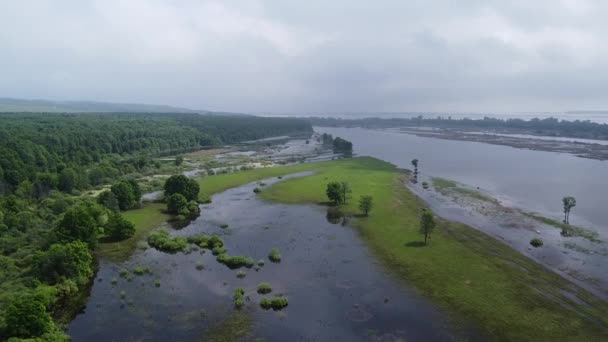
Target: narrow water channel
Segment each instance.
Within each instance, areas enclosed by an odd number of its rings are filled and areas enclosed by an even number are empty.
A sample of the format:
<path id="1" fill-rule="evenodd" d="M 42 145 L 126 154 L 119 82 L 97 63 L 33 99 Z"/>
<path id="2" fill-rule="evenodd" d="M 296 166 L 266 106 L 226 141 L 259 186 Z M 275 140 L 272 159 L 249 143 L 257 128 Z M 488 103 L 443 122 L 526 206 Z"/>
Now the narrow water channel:
<path id="1" fill-rule="evenodd" d="M 259 271 L 243 268 L 247 273 L 245 278 L 237 279 L 236 272 L 217 262 L 210 252 L 195 251 L 189 254 L 167 254 L 151 249 L 137 252 L 125 263 L 115 264 L 102 260 L 85 310 L 69 324 L 68 333 L 76 341 L 180 341 L 203 340 L 208 329 L 233 313 L 232 293 L 235 288 L 243 287 L 250 299 L 243 310 L 251 316 L 253 323 L 248 340 L 263 338 L 267 341 L 332 341 L 409 340 L 442 341 L 456 339 L 443 312 L 404 284 L 398 283 L 375 259 L 351 226 L 327 222 L 325 207 L 310 205 L 285 205 L 258 200 L 253 192 L 258 183 L 251 183 L 212 196 L 212 203 L 202 206 L 201 216 L 183 229 L 170 231 L 175 235 L 188 235 L 200 233 L 213 233 L 221 235 L 229 254 L 248 256 L 266 261 Z M 274 294 L 281 293 L 289 297 L 289 306 L 281 311 L 265 311 L 260 308 L 256 285 L 261 282 L 270 282 Z M 154 274 L 134 277 L 131 281 L 118 277 L 119 269 L 131 268 L 135 265 L 149 266 Z M 278 247 L 282 255 L 281 263 L 271 263 L 266 256 L 272 247 Z M 474 340 L 476 335 L 459 329 L 459 336 Z M 197 262 L 202 262 L 206 268 L 197 271 Z M 275 178 L 263 181 L 269 185 L 279 180 Z M 112 277 L 118 278 L 118 284 L 112 285 Z"/>

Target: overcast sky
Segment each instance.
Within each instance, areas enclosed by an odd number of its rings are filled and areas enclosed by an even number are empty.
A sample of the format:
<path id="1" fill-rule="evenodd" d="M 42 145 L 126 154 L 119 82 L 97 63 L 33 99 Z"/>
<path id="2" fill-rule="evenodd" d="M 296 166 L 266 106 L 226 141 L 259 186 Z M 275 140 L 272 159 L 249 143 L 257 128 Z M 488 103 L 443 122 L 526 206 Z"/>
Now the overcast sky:
<path id="1" fill-rule="evenodd" d="M 608 109 L 608 0 L 429 0 L 411 1 L 305 0 L 245 1 L 159 0 L 0 0 L 0 97 L 38 98 L 167 104 L 200 109 L 251 112 L 485 111 L 556 111 L 572 109 Z"/>

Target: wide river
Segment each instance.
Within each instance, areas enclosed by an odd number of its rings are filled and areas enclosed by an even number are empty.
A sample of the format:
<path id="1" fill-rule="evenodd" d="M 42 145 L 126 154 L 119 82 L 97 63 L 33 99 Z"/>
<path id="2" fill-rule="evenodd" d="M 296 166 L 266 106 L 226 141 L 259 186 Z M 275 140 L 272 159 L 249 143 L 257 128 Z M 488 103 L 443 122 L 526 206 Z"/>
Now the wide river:
<path id="1" fill-rule="evenodd" d="M 572 211 L 570 221 L 574 224 L 591 227 L 599 232 L 602 237 L 608 237 L 608 207 L 606 200 L 608 193 L 608 162 L 576 157 L 568 154 L 521 149 L 475 142 L 455 141 L 422 137 L 395 132 L 357 128 L 337 128 L 315 127 L 315 131 L 341 137 L 353 142 L 355 154 L 371 156 L 391 162 L 399 167 L 411 168 L 411 160 L 415 158 L 419 159 L 419 170 L 422 175 L 444 177 L 486 190 L 494 194 L 503 204 L 538 212 L 554 218 L 562 218 L 562 198 L 567 195 L 575 196 L 578 204 Z"/>

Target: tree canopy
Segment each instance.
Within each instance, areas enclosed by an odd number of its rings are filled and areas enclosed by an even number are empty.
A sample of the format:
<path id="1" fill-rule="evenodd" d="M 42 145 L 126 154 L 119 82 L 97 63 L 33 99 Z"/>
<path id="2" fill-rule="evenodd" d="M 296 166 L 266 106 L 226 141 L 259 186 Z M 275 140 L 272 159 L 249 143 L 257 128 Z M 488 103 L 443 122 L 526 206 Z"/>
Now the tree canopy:
<path id="1" fill-rule="evenodd" d="M 168 178 L 165 183 L 164 188 L 164 193 L 167 198 L 174 194 L 178 193 L 184 196 L 187 201 L 197 200 L 200 189 L 199 184 L 194 180 L 189 178 L 184 175 L 175 175 Z"/>

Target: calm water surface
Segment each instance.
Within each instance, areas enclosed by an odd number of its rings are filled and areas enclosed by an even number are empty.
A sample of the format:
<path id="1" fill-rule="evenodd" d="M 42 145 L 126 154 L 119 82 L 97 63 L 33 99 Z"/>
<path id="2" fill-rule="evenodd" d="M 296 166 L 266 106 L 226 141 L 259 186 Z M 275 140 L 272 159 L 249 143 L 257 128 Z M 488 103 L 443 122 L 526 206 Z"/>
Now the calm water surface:
<path id="1" fill-rule="evenodd" d="M 236 271 L 217 263 L 209 251 L 202 255 L 197 251 L 187 254 L 167 254 L 151 249 L 137 253 L 124 263 L 116 264 L 102 260 L 86 309 L 69 324 L 68 334 L 76 341 L 187 341 L 204 339 L 207 329 L 232 313 L 232 292 L 237 287 L 243 287 L 251 300 L 245 309 L 253 318 L 253 330 L 248 341 L 260 337 L 268 341 L 365 341 L 422 340 L 426 341 L 453 340 L 454 332 L 449 330 L 445 315 L 425 299 L 404 285 L 396 282 L 373 258 L 352 227 L 345 225 L 328 223 L 324 207 L 317 206 L 273 204 L 257 200 L 253 192 L 256 182 L 214 195 L 211 204 L 202 206 L 201 217 L 182 230 L 170 232 L 176 235 L 187 235 L 204 232 L 221 234 L 229 254 L 250 256 L 267 262 L 258 272 L 246 268 L 247 276 L 243 279 L 236 278 Z M 255 292 L 256 284 L 263 281 L 271 282 L 273 293 L 282 293 L 289 297 L 289 306 L 280 312 L 264 311 L 258 305 L 260 296 Z M 152 268 L 153 275 L 135 276 L 131 282 L 118 277 L 118 270 L 144 264 Z M 280 249 L 283 259 L 279 264 L 268 262 L 267 255 L 272 246 Z M 205 270 L 195 270 L 198 260 L 205 264 Z M 475 334 L 460 331 L 463 336 L 475 340 Z M 111 277 L 119 278 L 118 284 L 111 285 Z M 155 287 L 154 279 L 160 279 L 161 287 Z M 230 228 L 220 229 L 220 224 L 228 224 Z M 269 184 L 278 179 L 264 181 Z M 125 295 L 121 301 L 121 290 Z"/>

